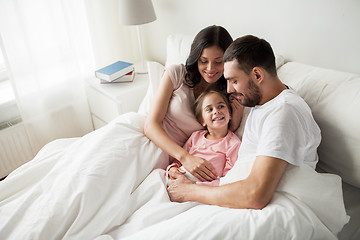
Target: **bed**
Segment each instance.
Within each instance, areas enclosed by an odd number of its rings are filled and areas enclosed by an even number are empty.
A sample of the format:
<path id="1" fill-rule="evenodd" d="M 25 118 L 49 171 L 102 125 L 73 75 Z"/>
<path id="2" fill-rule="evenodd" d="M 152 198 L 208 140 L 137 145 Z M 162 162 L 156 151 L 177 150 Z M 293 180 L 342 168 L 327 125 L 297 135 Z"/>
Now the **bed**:
<path id="1" fill-rule="evenodd" d="M 283 56 L 277 56 L 276 62 L 280 79 L 293 88 L 307 101 L 322 131 L 323 140 L 319 148 L 319 162 L 317 172 L 305 166 L 289 167 L 282 178 L 271 202 L 263 210 L 233 209 L 205 205 L 193 202 L 181 203 L 170 202 L 167 194 L 163 166 L 159 166 L 149 174 L 150 170 L 132 159 L 142 158 L 152 162 L 155 157 L 163 157 L 161 151 L 150 144 L 143 135 L 142 130 L 147 112 L 165 66 L 155 62 L 149 62 L 150 84 L 146 95 L 137 113 L 128 113 L 120 116 L 105 126 L 81 138 L 63 139 L 56 140 L 46 145 L 31 162 L 15 170 L 0 185 L 0 239 L 208 239 L 360 239 L 360 130 L 359 122 L 360 118 L 360 76 L 316 67 L 294 62 L 285 62 Z M 167 65 L 184 62 L 188 53 L 192 37 L 180 35 L 170 35 L 167 42 Z M 229 174 L 227 181 L 234 181 L 245 176 L 250 167 L 245 164 L 242 167 L 244 176 L 237 174 Z M 119 175 L 113 168 L 130 170 Z M 117 158 L 127 158 L 128 162 L 118 162 Z M 236 133 L 241 137 L 243 124 Z"/>

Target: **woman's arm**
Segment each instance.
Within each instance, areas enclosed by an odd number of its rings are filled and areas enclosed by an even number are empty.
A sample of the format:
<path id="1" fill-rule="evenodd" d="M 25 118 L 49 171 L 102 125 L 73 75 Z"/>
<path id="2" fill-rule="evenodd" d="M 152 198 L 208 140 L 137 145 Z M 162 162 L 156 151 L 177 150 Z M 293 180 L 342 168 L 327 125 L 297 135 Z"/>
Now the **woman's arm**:
<path id="1" fill-rule="evenodd" d="M 173 85 L 169 75 L 166 70 L 162 79 L 157 93 L 155 96 L 152 107 L 147 117 L 145 124 L 144 131 L 145 135 L 164 151 L 176 159 L 180 161 L 185 168 L 192 174 L 198 178 L 203 181 L 210 181 L 218 177 L 213 173 L 217 173 L 216 172 L 211 164 L 207 161 L 201 158 L 190 155 L 189 153 L 176 143 L 170 137 L 164 130 L 161 125 L 161 123 L 165 117 L 173 91 Z"/>

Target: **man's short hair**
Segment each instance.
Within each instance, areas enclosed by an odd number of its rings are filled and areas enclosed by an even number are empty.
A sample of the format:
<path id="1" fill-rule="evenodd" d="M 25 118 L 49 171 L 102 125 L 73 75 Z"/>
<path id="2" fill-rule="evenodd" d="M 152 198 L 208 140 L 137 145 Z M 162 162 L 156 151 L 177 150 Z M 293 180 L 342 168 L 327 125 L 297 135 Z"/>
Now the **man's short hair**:
<path id="1" fill-rule="evenodd" d="M 239 69 L 244 71 L 246 74 L 250 74 L 250 73 L 254 67 L 260 67 L 264 69 L 273 76 L 277 76 L 275 62 L 275 57 L 271 45 L 265 40 L 251 35 L 247 35 L 236 39 L 227 49 L 224 54 L 223 59 L 224 62 L 231 61 L 235 59 L 237 60 Z"/>

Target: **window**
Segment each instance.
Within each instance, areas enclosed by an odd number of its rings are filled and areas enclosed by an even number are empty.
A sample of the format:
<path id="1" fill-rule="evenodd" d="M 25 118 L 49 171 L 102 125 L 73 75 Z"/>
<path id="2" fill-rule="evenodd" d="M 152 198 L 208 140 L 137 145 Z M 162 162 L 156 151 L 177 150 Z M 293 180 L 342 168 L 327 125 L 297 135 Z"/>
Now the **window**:
<path id="1" fill-rule="evenodd" d="M 0 50 L 0 104 L 2 104 L 9 101 L 10 99 L 14 99 L 14 94 L 12 89 L 10 83 L 7 72 L 3 54 L 2 55 L 1 47 Z"/>
<path id="2" fill-rule="evenodd" d="M 21 121 L 19 110 L 17 106 L 16 100 L 12 86 L 9 77 L 5 62 L 4 54 L 3 53 L 2 48 L 0 48 L 0 130 L 7 127 L 11 126 Z"/>

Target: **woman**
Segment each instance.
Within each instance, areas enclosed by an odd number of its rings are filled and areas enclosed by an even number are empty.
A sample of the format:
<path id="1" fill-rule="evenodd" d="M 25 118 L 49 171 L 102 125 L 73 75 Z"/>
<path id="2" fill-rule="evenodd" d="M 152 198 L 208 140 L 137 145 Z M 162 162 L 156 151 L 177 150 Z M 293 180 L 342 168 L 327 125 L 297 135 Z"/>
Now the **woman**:
<path id="1" fill-rule="evenodd" d="M 223 28 L 219 26 L 209 26 L 198 33 L 193 42 L 191 47 L 190 54 L 186 62 L 186 66 L 182 65 L 171 66 L 166 70 L 159 88 L 158 93 L 154 100 L 154 104 L 147 118 L 144 131 L 146 136 L 173 158 L 178 160 L 192 175 L 196 175 L 201 181 L 210 181 L 217 178 L 216 173 L 212 165 L 207 161 L 201 158 L 190 155 L 187 151 L 182 148 L 183 145 L 192 132 L 203 128 L 197 121 L 193 113 L 192 107 L 195 100 L 201 93 L 210 88 L 216 88 L 220 90 L 226 90 L 226 81 L 223 76 L 223 63 L 222 58 L 225 51 L 232 41 L 230 34 Z M 234 130 L 239 126 L 242 114 L 242 107 L 235 99 L 231 103 L 233 110 L 232 119 L 230 129 Z"/>
<path id="2" fill-rule="evenodd" d="M 225 86 L 226 82 L 222 76 L 223 72 L 222 54 L 232 41 L 227 31 L 221 27 L 211 26 L 201 31 L 195 38 L 186 66 L 172 66 L 165 73 L 152 110 L 146 120 L 143 115 L 132 113 L 121 115 L 104 127 L 77 139 L 58 140 L 50 143 L 41 150 L 33 160 L 17 169 L 4 180 L 0 182 L 0 236 L 5 239 L 91 239 L 122 224 L 132 212 L 131 208 L 132 194 L 153 169 L 158 167 L 165 168 L 169 163 L 168 154 L 182 162 L 188 172 L 203 171 L 207 174 L 198 173 L 205 179 L 216 178 L 211 172 L 213 168 L 201 159 L 192 157 L 181 148 L 192 132 L 202 128 L 196 119 L 191 108 L 196 96 L 209 87 Z M 192 161 L 198 162 L 195 166 Z"/>

